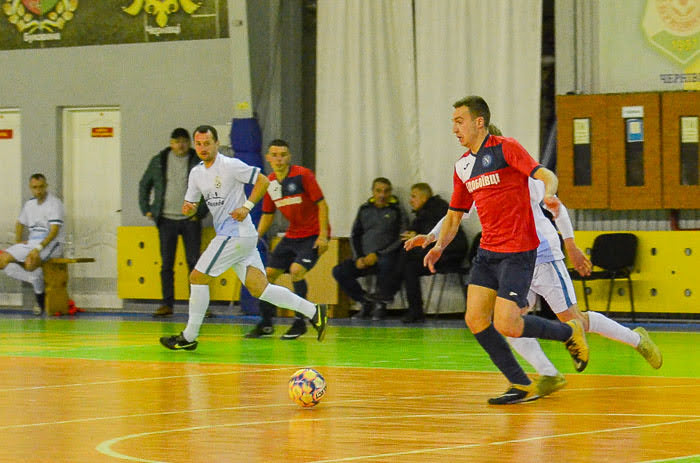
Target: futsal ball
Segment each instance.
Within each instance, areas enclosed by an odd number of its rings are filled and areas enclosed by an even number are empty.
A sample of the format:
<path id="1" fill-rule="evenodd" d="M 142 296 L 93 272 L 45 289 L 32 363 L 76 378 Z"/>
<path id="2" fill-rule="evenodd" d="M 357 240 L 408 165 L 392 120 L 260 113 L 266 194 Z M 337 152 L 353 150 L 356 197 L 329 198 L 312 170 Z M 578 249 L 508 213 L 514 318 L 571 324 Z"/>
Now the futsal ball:
<path id="1" fill-rule="evenodd" d="M 324 377 L 316 370 L 309 368 L 304 368 L 295 372 L 290 379 L 288 387 L 289 396 L 294 402 L 303 407 L 312 407 L 319 403 L 326 391 L 326 383 Z"/>

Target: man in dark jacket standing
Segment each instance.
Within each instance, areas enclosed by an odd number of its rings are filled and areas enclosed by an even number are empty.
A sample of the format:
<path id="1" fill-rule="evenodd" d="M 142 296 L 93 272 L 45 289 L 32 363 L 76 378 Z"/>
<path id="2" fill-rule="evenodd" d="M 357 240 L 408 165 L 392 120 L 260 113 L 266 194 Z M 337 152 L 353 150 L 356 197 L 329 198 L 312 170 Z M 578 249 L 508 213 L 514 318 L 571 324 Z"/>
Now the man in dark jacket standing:
<path id="1" fill-rule="evenodd" d="M 163 298 L 162 305 L 154 312 L 153 317 L 164 317 L 173 314 L 174 296 L 173 268 L 177 246 L 178 236 L 182 235 L 185 248 L 186 259 L 190 271 L 194 268 L 200 255 L 201 237 L 201 219 L 206 215 L 208 210 L 204 204 L 200 204 L 195 216 L 189 218 L 182 214 L 182 202 L 187 190 L 189 171 L 200 162 L 194 149 L 190 148 L 190 135 L 185 128 L 177 128 L 171 134 L 170 145 L 152 158 L 139 184 L 139 205 L 143 215 L 154 221 L 158 229 L 162 262 L 161 271 L 161 281 Z"/>
<path id="2" fill-rule="evenodd" d="M 423 265 L 423 258 L 430 248 L 419 247 L 406 251 L 402 247 L 398 258 L 398 262 L 388 279 L 383 291 L 370 295 L 370 298 L 383 302 L 390 302 L 403 283 L 405 288 L 408 302 L 408 312 L 403 321 L 407 323 L 421 323 L 425 320 L 419 276 L 430 275 L 430 271 Z M 419 234 L 427 234 L 446 213 L 449 206 L 447 202 L 438 196 L 433 194 L 431 187 L 426 183 L 417 183 L 411 187 L 410 204 L 415 217 L 408 227 L 408 230 L 401 235 L 402 240 L 408 240 Z M 459 266 L 465 258 L 468 248 L 467 238 L 461 227 L 454 239 L 444 251 L 438 269 L 449 267 Z"/>
<path id="3" fill-rule="evenodd" d="M 402 243 L 400 233 L 406 229 L 407 219 L 396 197 L 392 195 L 392 184 L 387 178 L 379 177 L 372 182 L 372 197 L 360 207 L 352 227 L 351 240 L 354 258 L 342 262 L 333 268 L 333 275 L 343 290 L 353 299 L 361 303 L 363 308 L 359 315 L 366 318 L 371 315 L 374 320 L 381 320 L 384 316 L 385 303 L 377 307 L 357 281 L 360 276 L 377 275 L 377 285 L 380 291 L 384 291 L 384 287 L 387 283 L 388 277 L 394 270 Z"/>

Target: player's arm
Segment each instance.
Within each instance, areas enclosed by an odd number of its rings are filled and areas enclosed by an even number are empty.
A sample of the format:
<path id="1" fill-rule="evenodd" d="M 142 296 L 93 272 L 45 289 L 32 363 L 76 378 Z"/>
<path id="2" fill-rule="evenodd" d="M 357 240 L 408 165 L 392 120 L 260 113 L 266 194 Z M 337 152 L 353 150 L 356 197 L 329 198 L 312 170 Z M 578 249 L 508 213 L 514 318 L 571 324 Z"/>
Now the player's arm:
<path id="1" fill-rule="evenodd" d="M 559 207 L 559 214 L 555 221 L 557 227 L 561 233 L 566 251 L 566 253 L 574 268 L 581 276 L 589 276 L 592 269 L 592 263 L 577 246 L 575 241 L 573 227 L 566 207 L 562 203 Z"/>
<path id="2" fill-rule="evenodd" d="M 238 221 L 244 220 L 245 218 L 256 204 L 262 199 L 266 192 L 270 182 L 268 178 L 259 172 L 253 188 L 248 198 L 243 205 L 230 213 L 231 217 Z"/>
<path id="3" fill-rule="evenodd" d="M 328 245 L 329 213 L 329 209 L 325 199 L 323 199 L 317 202 L 318 208 L 319 235 L 314 245 L 314 247 L 318 249 L 318 254 L 319 256 L 326 252 Z"/>
<path id="4" fill-rule="evenodd" d="M 456 236 L 464 212 L 450 209 L 444 219 L 435 245 L 426 255 L 424 259 L 424 265 L 428 267 L 432 273 L 435 273 L 435 264 L 441 256 L 444 250 Z"/>
<path id="5" fill-rule="evenodd" d="M 15 231 L 15 242 L 17 243 L 21 243 L 24 229 L 24 225 L 20 222 L 18 221 L 16 222 Z"/>
<path id="6" fill-rule="evenodd" d="M 540 166 L 533 174 L 533 178 L 540 180 L 545 184 L 545 192 L 543 201 L 555 218 L 558 216 L 559 212 L 560 201 L 555 195 L 558 188 L 558 179 L 552 171 L 544 167 Z"/>
<path id="7" fill-rule="evenodd" d="M 262 237 L 265 235 L 272 225 L 274 221 L 274 213 L 263 213 L 260 219 L 257 230 L 259 236 Z"/>
<path id="8" fill-rule="evenodd" d="M 30 251 L 28 258 L 32 260 L 36 259 L 37 264 L 40 264 L 40 259 L 39 255 L 42 249 L 50 243 L 58 234 L 61 225 L 55 224 L 51 224 L 48 235 Z"/>

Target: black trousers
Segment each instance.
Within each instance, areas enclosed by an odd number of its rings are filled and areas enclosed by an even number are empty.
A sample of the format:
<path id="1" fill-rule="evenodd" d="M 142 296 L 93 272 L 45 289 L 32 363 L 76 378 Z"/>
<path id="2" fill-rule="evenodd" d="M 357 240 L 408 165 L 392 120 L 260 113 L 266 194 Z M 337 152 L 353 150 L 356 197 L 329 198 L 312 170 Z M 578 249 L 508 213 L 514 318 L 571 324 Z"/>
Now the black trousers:
<path id="1" fill-rule="evenodd" d="M 201 221 L 188 219 L 182 220 L 172 220 L 164 218 L 160 218 L 157 225 L 159 233 L 161 258 L 162 260 L 161 273 L 160 271 L 163 300 L 163 304 L 170 307 L 174 306 L 174 274 L 173 270 L 178 240 L 179 235 L 183 237 L 186 259 L 190 273 L 194 268 L 200 255 L 201 237 Z"/>
<path id="2" fill-rule="evenodd" d="M 389 276 L 394 270 L 397 262 L 398 252 L 378 256 L 377 263 L 371 267 L 363 269 L 358 269 L 355 264 L 355 259 L 350 259 L 346 260 L 335 266 L 332 271 L 334 277 L 337 281 L 340 287 L 353 299 L 360 302 L 367 302 L 364 291 L 357 280 L 360 277 L 371 275 L 377 275 L 377 281 L 378 291 L 382 293 L 388 292 Z"/>

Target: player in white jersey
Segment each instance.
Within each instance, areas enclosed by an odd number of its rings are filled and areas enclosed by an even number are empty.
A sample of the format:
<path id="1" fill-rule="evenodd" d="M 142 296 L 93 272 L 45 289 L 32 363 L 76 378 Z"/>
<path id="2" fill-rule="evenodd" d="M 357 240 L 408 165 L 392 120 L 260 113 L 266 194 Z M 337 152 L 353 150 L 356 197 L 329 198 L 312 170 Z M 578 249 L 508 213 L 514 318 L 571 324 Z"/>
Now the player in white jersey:
<path id="1" fill-rule="evenodd" d="M 44 306 L 44 280 L 41 266 L 42 262 L 52 257 L 58 257 L 62 253 L 64 209 L 61 200 L 47 191 L 46 177 L 38 172 L 30 177 L 29 185 L 34 197 L 25 203 L 16 224 L 15 231 L 15 239 L 16 243 L 0 253 L 0 267 L 8 276 L 32 284 L 37 302 L 34 313 L 38 315 L 42 313 Z M 27 240 L 23 242 L 23 235 L 25 228 L 29 229 Z"/>
<path id="2" fill-rule="evenodd" d="M 203 161 L 191 170 L 182 213 L 191 217 L 196 211 L 199 200 L 203 196 L 213 217 L 216 235 L 202 254 L 190 276 L 189 318 L 186 328 L 178 335 L 159 338 L 162 345 L 173 350 L 195 350 L 198 344 L 196 340 L 209 303 L 209 284 L 212 279 L 220 275 L 229 268 L 233 268 L 240 280 L 253 296 L 279 307 L 295 311 L 308 317 L 318 333 L 318 340 L 322 341 L 325 335 L 327 320 L 327 307 L 323 304 L 316 305 L 300 297 L 284 287 L 269 283 L 257 248 L 258 234 L 248 213 L 263 197 L 269 184 L 268 178 L 262 174 L 259 168 L 250 166 L 235 158 L 229 158 L 218 153 L 219 144 L 216 129 L 206 124 L 195 129 L 194 146 L 198 156 Z M 245 194 L 244 187 L 247 183 L 254 185 L 248 199 Z"/>
<path id="3" fill-rule="evenodd" d="M 537 260 L 528 296 L 528 306 L 525 311 L 530 310 L 535 303 L 536 295 L 542 295 L 561 322 L 566 322 L 574 318 L 580 320 L 587 332 L 592 332 L 629 345 L 637 350 L 654 369 L 661 368 L 662 358 L 660 350 L 653 342 L 644 328 L 640 327 L 632 330 L 597 312 L 592 311 L 582 312 L 578 309 L 572 282 L 565 264 L 557 230 L 543 212 L 542 207 L 545 189 L 541 181 L 529 178 L 530 200 L 540 245 L 537 249 Z M 537 390 L 540 397 L 553 393 L 566 385 L 566 380 L 546 356 L 536 338 L 507 338 L 512 347 L 533 366 L 540 376 L 537 383 Z M 592 265 L 575 244 L 573 229 L 566 207 L 560 203 L 558 213 L 554 220 L 562 235 L 567 252 L 576 270 L 582 275 L 589 275 Z M 442 220 L 426 235 L 418 235 L 405 243 L 406 250 L 418 246 L 426 246 L 435 240 L 438 235 L 442 224 Z"/>

